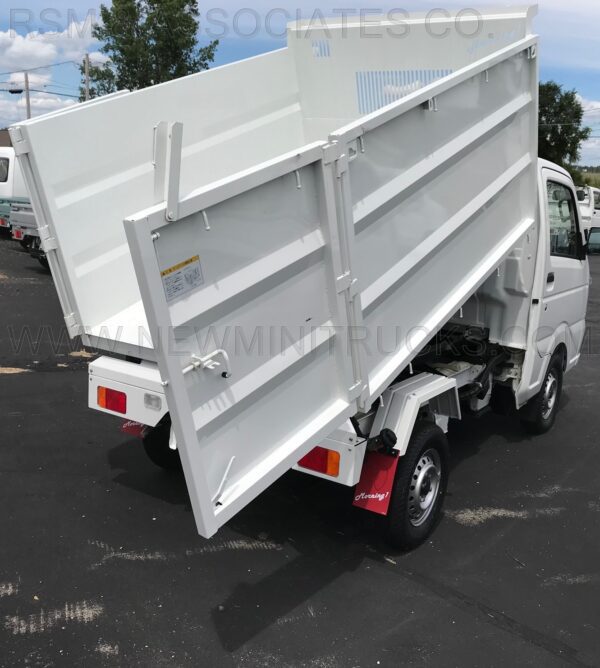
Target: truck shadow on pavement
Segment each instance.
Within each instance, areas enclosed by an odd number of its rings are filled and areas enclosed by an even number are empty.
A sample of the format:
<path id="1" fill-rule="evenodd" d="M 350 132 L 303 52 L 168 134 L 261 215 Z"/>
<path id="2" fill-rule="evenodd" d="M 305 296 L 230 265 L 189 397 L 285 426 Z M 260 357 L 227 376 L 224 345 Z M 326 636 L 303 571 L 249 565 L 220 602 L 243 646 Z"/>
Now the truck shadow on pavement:
<path id="1" fill-rule="evenodd" d="M 199 615 L 209 614 L 222 647 L 229 652 L 235 652 L 268 628 L 281 624 L 300 607 L 318 599 L 319 593 L 343 576 L 375 564 L 387 566 L 386 561 L 394 565 L 396 575 L 416 581 L 434 594 L 456 599 L 453 603 L 488 621 L 495 618 L 494 624 L 514 629 L 516 621 L 503 618 L 497 611 L 481 610 L 478 601 L 467 600 L 455 590 L 439 593 L 440 583 L 413 570 L 414 554 L 403 554 L 390 548 L 383 540 L 384 518 L 355 509 L 352 505 L 353 490 L 291 470 L 269 488 L 229 522 L 225 530 L 234 533 L 234 540 L 241 537 L 253 541 L 269 541 L 297 553 L 294 557 L 258 582 L 232 584 L 230 594 L 210 611 L 198 610 Z M 464 421 L 452 424 L 449 433 L 452 471 L 484 449 L 505 446 L 516 451 L 534 440 L 521 426 L 516 415 L 508 418 L 489 413 L 480 417 L 467 416 Z M 191 510 L 183 476 L 164 473 L 147 461 L 139 443 L 126 441 L 109 451 L 110 468 L 119 471 L 113 481 L 139 492 Z M 519 635 L 527 636 L 533 630 L 526 628 Z M 569 402 L 566 392 L 563 396 L 563 407 Z"/>
<path id="2" fill-rule="evenodd" d="M 184 506 L 187 511 L 191 512 L 191 505 L 184 478 L 181 474 L 164 471 L 158 468 L 147 459 L 141 443 L 138 439 L 129 439 L 122 442 L 108 452 L 108 461 L 110 468 L 114 473 L 113 482 L 138 492 L 166 502 L 170 504 Z"/>

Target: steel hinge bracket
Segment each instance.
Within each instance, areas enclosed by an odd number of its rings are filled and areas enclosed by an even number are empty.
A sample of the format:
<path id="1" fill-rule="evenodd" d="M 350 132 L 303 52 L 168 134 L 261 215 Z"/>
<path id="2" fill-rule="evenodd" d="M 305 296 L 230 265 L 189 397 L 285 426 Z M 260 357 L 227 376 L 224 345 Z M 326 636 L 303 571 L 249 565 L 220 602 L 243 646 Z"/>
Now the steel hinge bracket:
<path id="1" fill-rule="evenodd" d="M 336 177 L 339 179 L 348 171 L 349 163 L 348 155 L 344 152 L 336 161 Z"/>
<path id="2" fill-rule="evenodd" d="M 361 380 L 359 380 L 348 389 L 350 401 L 354 401 L 360 397 L 361 397 L 363 393 L 367 387 L 365 383 Z"/>
<path id="3" fill-rule="evenodd" d="M 351 290 L 352 285 L 357 281 L 352 279 L 351 272 L 347 271 L 336 279 L 337 293 L 340 294 L 343 292 Z"/>
<path id="4" fill-rule="evenodd" d="M 48 226 L 44 226 L 39 228 L 38 228 L 41 244 L 43 249 L 46 253 L 50 251 L 55 250 L 58 248 L 57 240 L 51 233 Z"/>
<path id="5" fill-rule="evenodd" d="M 354 299 L 354 298 L 358 293 L 358 279 L 352 277 L 349 271 L 343 274 L 336 279 L 337 294 L 340 294 L 347 291 L 350 300 Z"/>
<path id="6" fill-rule="evenodd" d="M 438 112 L 438 108 L 437 97 L 436 98 L 435 96 L 430 99 L 426 101 L 422 104 L 423 109 L 427 111 L 429 111 Z"/>
<path id="7" fill-rule="evenodd" d="M 12 145 L 16 155 L 18 156 L 28 154 L 30 151 L 30 147 L 29 142 L 24 138 L 21 127 L 16 127 L 9 130 Z"/>
<path id="8" fill-rule="evenodd" d="M 77 321 L 75 313 L 72 313 L 65 316 L 64 319 L 66 325 L 70 336 L 73 337 L 81 334 L 83 329 Z"/>
<path id="9" fill-rule="evenodd" d="M 323 147 L 323 164 L 327 165 L 331 164 L 338 160 L 341 154 L 341 148 L 339 142 L 333 142 L 324 146 Z"/>

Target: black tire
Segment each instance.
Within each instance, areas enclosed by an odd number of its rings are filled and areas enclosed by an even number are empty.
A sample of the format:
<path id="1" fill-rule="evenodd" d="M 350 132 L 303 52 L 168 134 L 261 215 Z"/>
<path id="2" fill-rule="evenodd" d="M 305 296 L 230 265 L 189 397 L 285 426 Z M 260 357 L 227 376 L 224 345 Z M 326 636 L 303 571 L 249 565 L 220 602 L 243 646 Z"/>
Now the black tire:
<path id="1" fill-rule="evenodd" d="M 543 434 L 549 431 L 554 424 L 559 407 L 562 390 L 563 376 L 563 354 L 559 352 L 554 354 L 549 363 L 540 392 L 531 399 L 520 411 L 521 420 L 525 428 L 532 434 Z"/>
<path id="2" fill-rule="evenodd" d="M 415 425 L 406 454 L 400 459 L 394 481 L 390 506 L 388 513 L 387 541 L 396 548 L 404 550 L 414 549 L 428 538 L 436 524 L 442 507 L 447 485 L 448 477 L 449 450 L 446 436 L 438 426 L 429 422 L 422 421 Z M 428 491 L 426 479 L 429 471 L 437 480 L 437 490 L 428 490 L 433 495 L 427 505 L 427 513 L 414 504 L 415 485 L 424 484 L 420 491 Z M 418 480 L 423 469 L 425 479 Z M 437 473 L 431 469 L 437 467 Z"/>
<path id="3" fill-rule="evenodd" d="M 18 241 L 23 250 L 29 251 L 30 246 L 30 242 L 31 243 L 29 238 L 25 238 Z"/>
<path id="4" fill-rule="evenodd" d="M 169 447 L 169 441 L 171 426 L 171 418 L 167 416 L 155 427 L 150 430 L 143 438 L 143 445 L 146 453 L 150 460 L 157 466 L 168 471 L 181 471 L 182 467 L 178 450 L 171 450 Z"/>
<path id="5" fill-rule="evenodd" d="M 45 256 L 41 256 L 37 258 L 39 262 L 42 266 L 44 269 L 49 270 L 49 264 L 47 259 Z"/>

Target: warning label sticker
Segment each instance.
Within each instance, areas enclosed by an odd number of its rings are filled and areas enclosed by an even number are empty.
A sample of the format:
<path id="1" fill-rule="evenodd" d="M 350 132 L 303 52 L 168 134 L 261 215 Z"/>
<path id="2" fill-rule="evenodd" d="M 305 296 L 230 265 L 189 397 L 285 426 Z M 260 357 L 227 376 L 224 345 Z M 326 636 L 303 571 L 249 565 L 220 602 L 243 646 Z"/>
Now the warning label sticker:
<path id="1" fill-rule="evenodd" d="M 204 280 L 199 256 L 195 256 L 180 263 L 161 272 L 161 275 L 166 297 L 168 302 L 172 301 L 185 295 L 191 292 L 204 284 Z"/>

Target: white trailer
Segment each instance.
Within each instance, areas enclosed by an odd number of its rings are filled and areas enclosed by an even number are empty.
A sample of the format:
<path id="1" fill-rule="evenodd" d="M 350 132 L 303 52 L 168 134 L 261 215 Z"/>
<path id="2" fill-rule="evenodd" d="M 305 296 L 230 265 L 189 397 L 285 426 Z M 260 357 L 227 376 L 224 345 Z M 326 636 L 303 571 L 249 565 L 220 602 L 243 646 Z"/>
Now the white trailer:
<path id="1" fill-rule="evenodd" d="M 144 426 L 144 443 L 149 456 L 162 467 L 182 465 L 199 533 L 207 538 L 291 467 L 356 488 L 355 504 L 388 516 L 388 539 L 402 547 L 414 547 L 429 534 L 441 507 L 448 474 L 447 425 L 465 410 L 495 409 L 519 414 L 535 432 L 549 430 L 556 416 L 563 374 L 578 362 L 584 332 L 589 275 L 574 186 L 565 170 L 537 160 L 537 37 L 531 32 L 534 9 L 512 8 L 429 19 L 419 15 L 399 23 L 390 19 L 290 25 L 288 48 L 134 93 L 121 93 L 19 124 L 11 129 L 69 331 L 106 354 L 89 365 L 89 406 Z"/>

